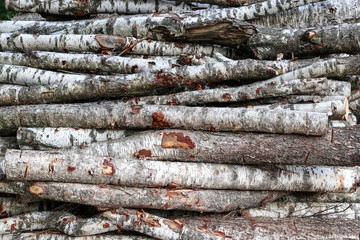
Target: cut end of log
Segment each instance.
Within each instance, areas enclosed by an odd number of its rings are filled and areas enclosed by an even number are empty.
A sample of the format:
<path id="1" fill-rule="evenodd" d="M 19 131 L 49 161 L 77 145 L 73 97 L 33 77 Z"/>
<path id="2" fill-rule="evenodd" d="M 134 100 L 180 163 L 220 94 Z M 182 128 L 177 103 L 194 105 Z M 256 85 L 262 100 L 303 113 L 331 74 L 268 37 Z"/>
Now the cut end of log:
<path id="1" fill-rule="evenodd" d="M 36 195 L 40 195 L 44 193 L 44 190 L 41 186 L 33 185 L 31 186 L 30 186 L 28 190 L 29 190 L 30 193 Z"/>

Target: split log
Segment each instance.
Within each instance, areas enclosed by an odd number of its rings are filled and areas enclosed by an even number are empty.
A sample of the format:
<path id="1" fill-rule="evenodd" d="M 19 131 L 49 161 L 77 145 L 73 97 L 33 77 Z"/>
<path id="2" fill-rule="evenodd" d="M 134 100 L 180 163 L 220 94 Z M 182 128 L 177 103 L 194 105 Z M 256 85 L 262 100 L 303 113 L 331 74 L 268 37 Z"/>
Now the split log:
<path id="1" fill-rule="evenodd" d="M 10 181 L 2 183 L 0 190 L 3 192 L 15 192 L 24 196 L 36 197 L 43 199 L 66 202 L 76 203 L 94 206 L 105 209 L 111 209 L 123 207 L 128 208 L 146 209 L 181 210 L 203 212 L 226 212 L 255 207 L 259 207 L 284 195 L 282 192 L 258 191 L 210 190 L 192 189 L 170 188 L 130 188 L 132 187 L 103 186 L 83 184 L 46 182 L 17 182 Z"/>
<path id="2" fill-rule="evenodd" d="M 34 149 L 38 150 L 53 149 L 57 149 L 70 148 L 75 146 L 84 147 L 91 143 L 105 141 L 113 139 L 120 139 L 133 134 L 128 130 L 117 130 L 95 129 L 66 128 L 22 128 L 20 127 L 17 132 L 17 142 L 21 149 Z"/>
<path id="3" fill-rule="evenodd" d="M 348 128 L 332 128 L 325 137 L 310 137 L 295 135 L 266 134 L 244 133 L 235 134 L 231 133 L 210 133 L 199 131 L 172 130 L 150 131 L 144 132 L 118 140 L 94 143 L 86 145 L 81 148 L 70 150 L 79 154 L 89 155 L 106 156 L 116 158 L 158 160 L 165 161 L 169 160 L 180 161 L 241 164 L 254 164 L 269 163 L 293 165 L 313 165 L 354 166 L 360 163 L 360 154 L 359 149 L 356 145 L 360 140 L 360 127 L 352 127 Z M 39 143 L 30 140 L 25 145 L 19 144 L 24 149 L 36 149 L 39 144 L 49 151 L 53 147 L 61 147 L 51 145 L 36 135 L 32 135 L 35 139 L 39 139 Z M 20 132 L 19 139 L 26 137 Z"/>
<path id="4" fill-rule="evenodd" d="M 312 79 L 296 79 L 287 81 L 277 78 L 269 80 L 231 88 L 220 88 L 195 91 L 189 91 L 177 93 L 169 95 L 157 96 L 147 96 L 123 100 L 128 104 L 134 105 L 141 104 L 174 105 L 201 105 L 209 103 L 236 102 L 248 101 L 261 98 L 276 97 L 297 94 L 316 94 L 328 89 L 328 82 L 326 78 Z"/>
<path id="5" fill-rule="evenodd" d="M 0 34 L 0 51 L 14 51 L 19 52 L 39 51 L 72 52 L 91 52 L 110 53 L 114 51 L 119 52 L 125 51 L 134 54 L 177 56 L 181 54 L 202 54 L 211 56 L 216 52 L 220 53 L 228 57 L 236 57 L 237 53 L 234 49 L 217 47 L 210 45 L 205 45 L 181 43 L 171 43 L 138 39 L 131 37 L 106 35 L 102 34 L 92 35 L 69 35 L 65 34 L 59 35 L 46 35 L 18 34 L 20 35 L 10 34 Z"/>
<path id="6" fill-rule="evenodd" d="M 359 0 L 329 0 L 297 7 L 290 10 L 280 12 L 276 14 L 266 15 L 251 21 L 252 23 L 268 27 L 283 28 L 304 28 L 335 25 L 346 23 L 354 23 L 359 22 L 360 8 L 360 4 Z"/>
<path id="7" fill-rule="evenodd" d="M 130 14 L 153 13 L 153 12 L 184 11 L 191 10 L 191 4 L 179 3 L 168 1 L 139 1 L 129 0 L 125 1 L 97 0 L 90 0 L 85 2 L 79 1 L 64 0 L 52 2 L 35 0 L 26 1 L 20 0 L 6 0 L 5 3 L 6 8 L 10 11 L 19 12 L 33 12 L 50 14 L 82 16 L 91 14 L 92 13 L 109 13 Z"/>
<path id="8" fill-rule="evenodd" d="M 245 109 L 215 108 L 156 105 L 147 105 L 127 106 L 122 103 L 110 102 L 104 102 L 102 103 L 91 103 L 59 105 L 37 105 L 4 107 L 0 108 L 0 130 L 8 130 L 20 127 L 67 127 L 80 128 L 133 129 L 156 128 L 179 128 L 196 130 L 225 131 L 250 131 L 280 133 L 292 133 L 318 136 L 327 134 L 328 120 L 328 116 L 324 113 L 312 113 L 287 110 Z"/>
<path id="9" fill-rule="evenodd" d="M 15 149 L 19 148 L 16 138 L 12 137 L 0 137 L 0 156 L 4 156 L 7 149 Z"/>
<path id="10" fill-rule="evenodd" d="M 5 171 L 7 180 L 26 181 L 46 181 L 118 185 L 131 186 L 167 186 L 174 184 L 183 187 L 214 189 L 257 190 L 296 191 L 313 191 L 346 192 L 353 191 L 356 187 L 358 180 L 358 169 L 341 167 L 313 167 L 281 165 L 270 167 L 230 165 L 205 163 L 163 162 L 159 161 L 116 159 L 83 155 L 40 151 L 8 150 L 5 159 Z"/>
<path id="11" fill-rule="evenodd" d="M 355 219 L 359 220 L 360 204 L 356 203 L 328 203 L 306 202 L 273 202 L 262 207 L 244 210 L 240 214 L 245 217 L 252 217 L 250 218 L 259 217 L 283 218 L 294 217 L 299 217 L 304 218 L 313 217 L 343 219 Z"/>
<path id="12" fill-rule="evenodd" d="M 326 238 L 333 239 L 357 239 L 360 229 L 360 220 L 351 220 L 329 219 L 313 218 L 286 218 L 282 219 L 274 218 L 251 218 L 229 217 L 224 218 L 220 216 L 208 217 L 205 217 L 198 218 L 182 218 L 179 220 L 205 232 L 221 232 L 226 236 L 232 237 L 234 239 L 306 239 L 322 239 Z"/>
<path id="13" fill-rule="evenodd" d="M 120 235 L 115 235 L 105 234 L 93 236 L 72 237 L 64 234 L 56 233 L 44 233 L 44 231 L 33 231 L 30 233 L 22 233 L 8 234 L 4 234 L 0 235 L 0 240 L 30 240 L 28 239 L 37 240 L 41 240 L 45 239 L 50 240 L 150 240 L 155 238 L 150 238 L 143 236 Z"/>

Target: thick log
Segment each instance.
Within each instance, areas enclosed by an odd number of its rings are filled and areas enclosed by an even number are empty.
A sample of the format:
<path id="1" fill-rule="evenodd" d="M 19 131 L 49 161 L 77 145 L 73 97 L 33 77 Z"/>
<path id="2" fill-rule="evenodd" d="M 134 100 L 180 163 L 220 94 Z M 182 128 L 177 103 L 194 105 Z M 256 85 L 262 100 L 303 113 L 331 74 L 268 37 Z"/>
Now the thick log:
<path id="1" fill-rule="evenodd" d="M 281 97 L 294 94 L 317 94 L 328 89 L 328 82 L 326 78 L 312 79 L 297 79 L 285 81 L 279 78 L 275 78 L 238 87 L 209 89 L 196 91 L 187 91 L 168 95 L 156 96 L 149 96 L 126 99 L 123 101 L 130 105 L 145 104 L 170 105 L 201 105 L 209 103 L 240 102 L 262 98 L 275 97 Z"/>
<path id="2" fill-rule="evenodd" d="M 205 45 L 181 43 L 171 43 L 138 39 L 132 37 L 120 36 L 114 36 L 101 34 L 93 35 L 69 35 L 65 34 L 59 35 L 42 35 L 22 34 L 16 35 L 8 33 L 10 34 L 0 34 L 0 51 L 11 51 L 22 52 L 37 51 L 74 52 L 89 52 L 110 53 L 114 51 L 117 52 L 126 52 L 134 54 L 176 56 L 183 54 L 202 54 L 211 56 L 215 53 L 220 53 L 228 57 L 236 57 L 237 53 L 235 49 L 217 47 L 210 45 Z"/>
<path id="3" fill-rule="evenodd" d="M 180 220 L 197 228 L 205 232 L 221 232 L 226 236 L 232 237 L 234 239 L 300 239 L 322 239 L 326 238 L 333 239 L 357 239 L 360 229 L 360 220 L 351 220 L 329 219 L 313 218 L 286 218 L 282 219 L 274 218 L 243 218 L 237 217 L 205 216 L 200 218 L 181 218 Z"/>
<path id="4" fill-rule="evenodd" d="M 30 239 L 33 240 L 45 240 L 43 239 L 50 240 L 150 240 L 155 239 L 143 236 L 120 235 L 116 235 L 106 234 L 90 236 L 74 237 L 65 234 L 55 233 L 44 233 L 44 231 L 33 231 L 30 233 L 22 233 L 8 234 L 4 234 L 0 235 L 0 240 L 26 240 Z"/>
<path id="5" fill-rule="evenodd" d="M 122 103 L 110 102 L 105 102 L 101 103 L 91 103 L 59 105 L 42 105 L 2 107 L 0 114 L 0 131 L 23 127 L 67 127 L 121 129 L 168 128 L 179 128 L 196 130 L 225 131 L 250 131 L 280 133 L 292 133 L 318 136 L 327 134 L 328 120 L 328 116 L 324 113 L 301 112 L 288 110 L 244 109 L 216 108 L 196 107 L 153 105 L 147 105 L 127 106 Z"/>
<path id="6" fill-rule="evenodd" d="M 40 199 L 45 199 L 57 201 L 76 203 L 94 206 L 105 209 L 111 209 L 123 207 L 129 208 L 146 209 L 177 210 L 205 212 L 226 212 L 261 206 L 278 198 L 285 194 L 281 192 L 261 191 L 249 191 L 215 190 L 187 189 L 177 188 L 143 188 L 121 187 L 106 185 L 95 185 L 68 183 L 44 182 L 20 182 L 9 181 L 1 183 L 0 192 L 15 193 L 21 194 L 24 196 L 36 197 Z"/>
<path id="7" fill-rule="evenodd" d="M 252 20 L 252 23 L 269 27 L 282 28 L 304 28 L 335 25 L 346 23 L 354 23 L 359 22 L 360 8 L 360 0 L 329 0 L 297 7 L 290 10 L 280 12 L 276 14 L 268 15 Z"/>
<path id="8" fill-rule="evenodd" d="M 294 217 L 318 217 L 328 219 L 328 218 L 343 219 L 355 219 L 359 220 L 360 204 L 356 203 L 328 203 L 306 202 L 273 202 L 262 207 L 244 210 L 240 214 L 245 217 L 252 217 L 250 218 L 259 217 L 283 218 Z"/>
<path id="9" fill-rule="evenodd" d="M 341 167 L 312 167 L 281 165 L 270 167 L 230 165 L 205 163 L 164 162 L 158 161 L 140 160 L 114 159 L 107 157 L 98 157 L 68 153 L 61 153 L 40 151 L 8 150 L 5 159 L 5 171 L 7 180 L 26 181 L 47 181 L 81 183 L 122 185 L 127 186 L 167 186 L 174 184 L 180 187 L 186 187 L 212 189 L 258 190 L 293 191 L 313 191 L 346 192 L 353 191 L 356 187 L 358 179 L 358 169 Z"/>
<path id="10" fill-rule="evenodd" d="M 97 0 L 89 0 L 85 2 L 79 1 L 64 0 L 52 2 L 37 0 L 24 1 L 22 0 L 6 0 L 5 5 L 8 10 L 16 12 L 34 12 L 51 14 L 64 15 L 84 16 L 93 13 L 109 13 L 130 14 L 151 13 L 155 12 L 182 11 L 191 10 L 191 4 L 179 3 L 168 1 L 139 1 L 129 0 L 125 1 Z"/>
<path id="11" fill-rule="evenodd" d="M 7 149 L 15 149 L 19 148 L 16 138 L 12 137 L 0 137 L 0 156 L 4 156 Z"/>
<path id="12" fill-rule="evenodd" d="M 133 134 L 131 131 L 121 130 L 92 129 L 68 128 L 22 128 L 20 127 L 17 132 L 17 136 L 16 140 L 21 149 L 34 149 L 38 150 L 71 148 L 76 146 L 81 147 L 85 147 L 91 143 L 105 141 L 115 139 L 120 139 Z"/>

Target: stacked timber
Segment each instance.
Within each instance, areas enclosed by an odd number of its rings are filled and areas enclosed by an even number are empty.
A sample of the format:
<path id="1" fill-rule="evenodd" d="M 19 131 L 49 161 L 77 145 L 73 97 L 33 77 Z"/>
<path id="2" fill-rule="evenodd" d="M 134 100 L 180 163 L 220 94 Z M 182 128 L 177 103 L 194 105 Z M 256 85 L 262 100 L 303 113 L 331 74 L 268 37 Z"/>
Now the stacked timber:
<path id="1" fill-rule="evenodd" d="M 360 22 L 360 0 L 297 0 L 246 0 L 226 1 L 200 0 L 175 2 L 162 0 L 152 1 L 112 0 L 70 1 L 6 0 L 7 9 L 23 13 L 12 20 L 0 22 L 0 218 L 0 239 L 263 239 L 304 238 L 358 239 L 360 228 L 360 191 L 356 190 L 360 181 L 360 126 L 356 123 L 360 116 Z"/>

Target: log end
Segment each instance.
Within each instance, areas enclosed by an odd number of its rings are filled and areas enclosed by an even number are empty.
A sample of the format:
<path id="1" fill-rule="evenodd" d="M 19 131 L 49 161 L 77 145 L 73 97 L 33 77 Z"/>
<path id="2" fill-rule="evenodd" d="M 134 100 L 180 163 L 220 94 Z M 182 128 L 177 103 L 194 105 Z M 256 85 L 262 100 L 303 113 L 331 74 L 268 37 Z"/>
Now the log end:
<path id="1" fill-rule="evenodd" d="M 44 188 L 40 187 L 42 186 L 33 185 L 29 187 L 28 191 L 32 194 L 36 195 L 40 195 L 44 193 Z"/>

